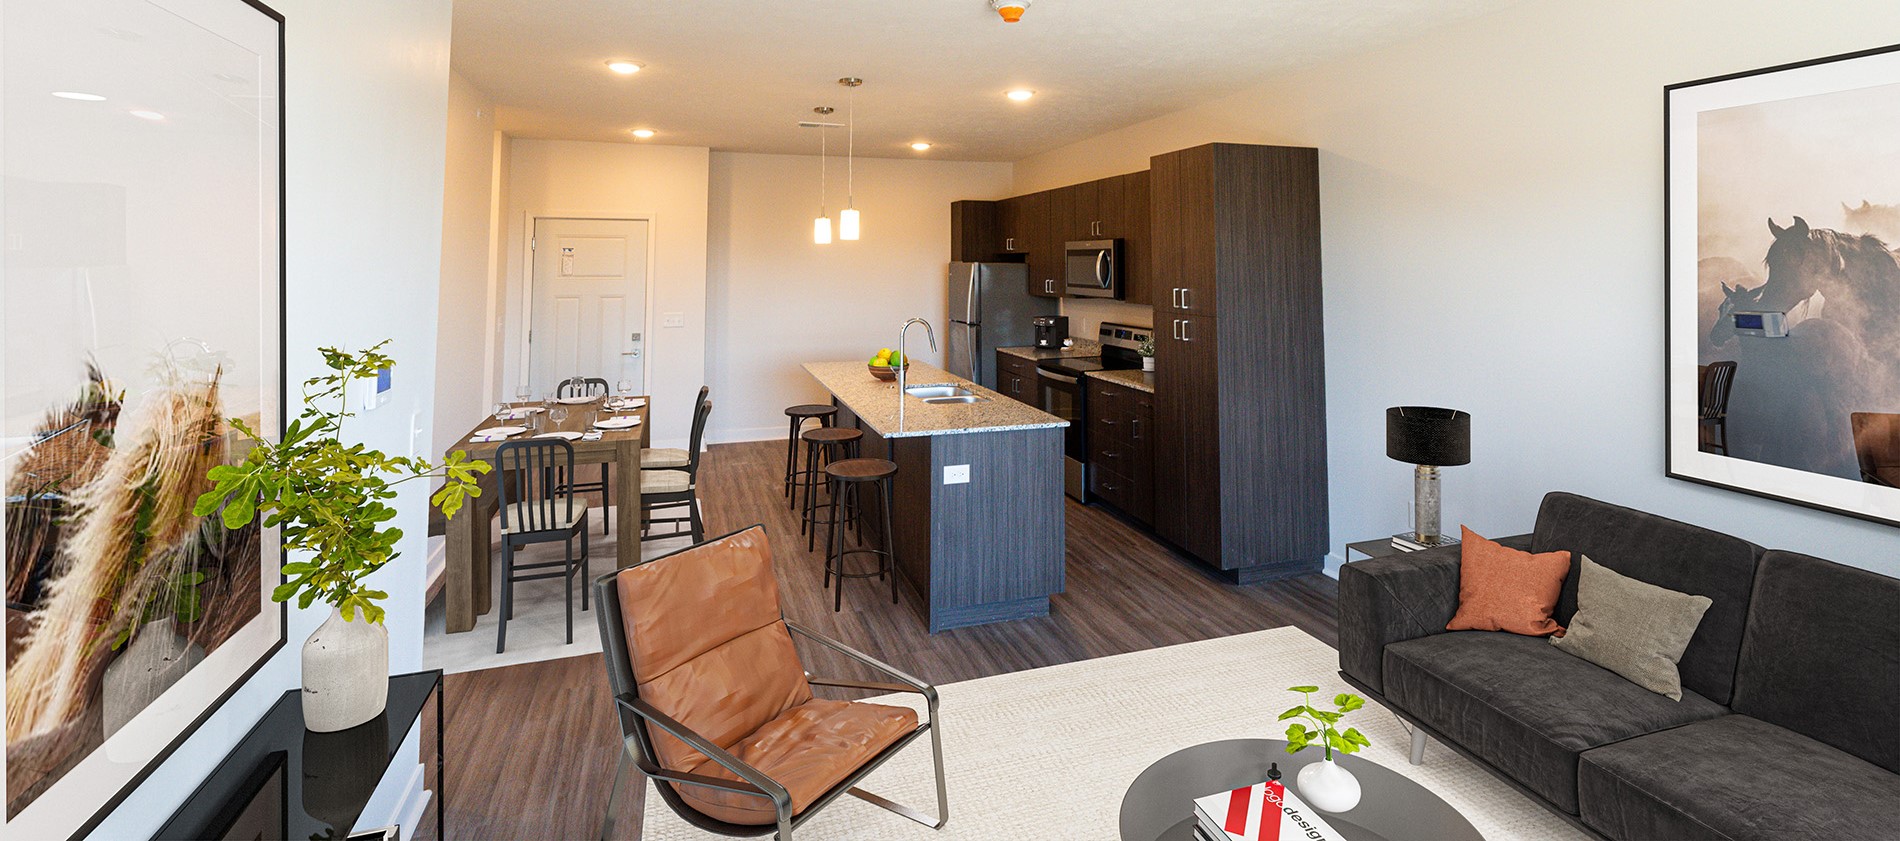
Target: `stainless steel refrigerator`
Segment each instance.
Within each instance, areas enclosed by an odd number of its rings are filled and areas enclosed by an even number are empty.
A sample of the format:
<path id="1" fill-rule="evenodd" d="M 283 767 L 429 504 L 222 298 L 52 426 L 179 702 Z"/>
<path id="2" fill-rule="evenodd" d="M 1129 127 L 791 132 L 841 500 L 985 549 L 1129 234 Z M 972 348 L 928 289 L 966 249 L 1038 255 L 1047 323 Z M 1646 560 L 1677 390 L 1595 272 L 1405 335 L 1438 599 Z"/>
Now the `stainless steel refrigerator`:
<path id="1" fill-rule="evenodd" d="M 978 263 L 954 262 L 949 265 L 947 287 L 949 304 L 946 367 L 950 372 L 992 389 L 996 388 L 994 353 L 997 348 L 1029 346 L 1034 342 L 1033 317 L 1057 314 L 1057 299 L 1033 296 L 1028 293 L 1026 265 L 1017 263 Z"/>

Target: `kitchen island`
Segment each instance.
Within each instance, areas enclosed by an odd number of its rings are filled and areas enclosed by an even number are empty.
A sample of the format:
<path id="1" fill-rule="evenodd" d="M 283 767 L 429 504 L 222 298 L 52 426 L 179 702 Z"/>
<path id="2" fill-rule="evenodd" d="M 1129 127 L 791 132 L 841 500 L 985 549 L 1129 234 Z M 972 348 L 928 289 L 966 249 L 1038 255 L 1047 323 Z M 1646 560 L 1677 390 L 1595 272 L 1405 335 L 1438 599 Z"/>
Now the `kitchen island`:
<path id="1" fill-rule="evenodd" d="M 913 361 L 907 372 L 908 388 L 947 386 L 965 389 L 974 402 L 932 402 L 900 392 L 897 383 L 876 380 L 862 361 L 805 363 L 804 368 L 826 389 L 840 409 L 836 423 L 864 431 L 863 456 L 888 458 L 898 465 L 890 501 L 897 570 L 922 599 L 930 632 L 1048 614 L 1050 595 L 1064 590 L 1065 528 L 1063 485 L 1063 429 L 1068 422 L 934 367 Z M 868 598 L 874 588 L 847 594 Z M 876 528 L 865 528 L 865 539 L 875 539 Z M 877 517 L 876 509 L 866 505 L 865 516 Z"/>

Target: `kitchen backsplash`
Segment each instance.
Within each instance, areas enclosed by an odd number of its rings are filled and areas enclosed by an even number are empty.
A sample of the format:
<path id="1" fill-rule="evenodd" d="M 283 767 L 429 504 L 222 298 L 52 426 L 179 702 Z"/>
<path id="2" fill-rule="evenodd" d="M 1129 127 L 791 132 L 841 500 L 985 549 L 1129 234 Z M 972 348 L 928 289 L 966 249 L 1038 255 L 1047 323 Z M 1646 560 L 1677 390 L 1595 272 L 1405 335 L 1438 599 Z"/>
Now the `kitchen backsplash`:
<path id="1" fill-rule="evenodd" d="M 1148 327 L 1153 327 L 1153 309 L 1150 305 L 1098 298 L 1062 298 L 1061 303 L 1061 313 L 1070 319 L 1069 333 L 1072 337 L 1093 338 L 1097 335 L 1101 323 L 1105 321 L 1121 324 Z"/>

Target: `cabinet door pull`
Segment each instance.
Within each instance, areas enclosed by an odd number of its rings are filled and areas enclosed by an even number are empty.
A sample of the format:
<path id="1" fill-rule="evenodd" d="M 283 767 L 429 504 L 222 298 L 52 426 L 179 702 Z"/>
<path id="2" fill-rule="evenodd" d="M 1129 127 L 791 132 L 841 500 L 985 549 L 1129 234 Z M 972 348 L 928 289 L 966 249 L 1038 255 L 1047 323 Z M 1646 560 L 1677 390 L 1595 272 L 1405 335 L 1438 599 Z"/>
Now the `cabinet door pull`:
<path id="1" fill-rule="evenodd" d="M 1191 300 L 1190 296 L 1191 288 L 1182 288 L 1181 295 L 1182 302 L 1181 309 L 1187 310 L 1192 308 Z"/>
<path id="2" fill-rule="evenodd" d="M 1181 334 L 1181 340 L 1184 342 L 1188 342 L 1192 340 L 1190 331 L 1188 328 L 1190 327 L 1190 323 L 1184 320 L 1180 322 L 1181 326 L 1180 330 Z"/>

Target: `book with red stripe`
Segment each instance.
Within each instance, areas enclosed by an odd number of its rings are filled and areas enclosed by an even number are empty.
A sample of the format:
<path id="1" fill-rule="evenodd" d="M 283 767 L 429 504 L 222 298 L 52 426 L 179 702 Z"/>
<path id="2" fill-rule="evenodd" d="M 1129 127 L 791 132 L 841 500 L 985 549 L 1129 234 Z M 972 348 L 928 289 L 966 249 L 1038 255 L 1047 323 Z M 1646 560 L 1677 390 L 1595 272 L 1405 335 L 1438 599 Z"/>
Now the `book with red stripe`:
<path id="1" fill-rule="evenodd" d="M 1197 820 L 1203 833 L 1219 841 L 1336 841 L 1343 839 L 1319 815 L 1279 781 L 1272 780 L 1254 785 L 1203 797 L 1194 801 Z"/>

